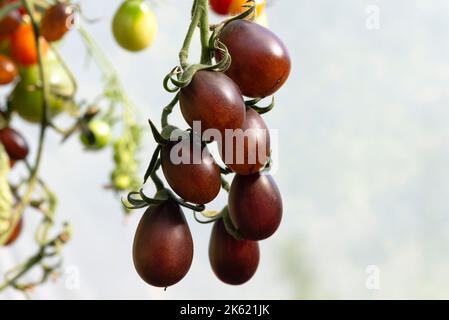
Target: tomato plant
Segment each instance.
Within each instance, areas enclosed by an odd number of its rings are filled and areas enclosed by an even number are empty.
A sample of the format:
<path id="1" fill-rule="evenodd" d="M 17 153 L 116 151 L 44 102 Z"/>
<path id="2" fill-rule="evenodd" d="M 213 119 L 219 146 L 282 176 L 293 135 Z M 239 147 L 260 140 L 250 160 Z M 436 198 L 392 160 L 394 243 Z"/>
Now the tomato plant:
<path id="1" fill-rule="evenodd" d="M 28 66 L 37 64 L 38 60 L 38 51 L 37 49 L 35 35 L 33 30 L 33 26 L 29 23 L 25 23 L 20 25 L 18 29 L 12 34 L 11 39 L 11 55 L 14 60 L 20 64 L 24 66 Z M 45 55 L 48 49 L 48 44 L 42 37 L 39 42 L 43 53 Z"/>
<path id="2" fill-rule="evenodd" d="M 113 19 L 112 26 L 113 34 L 118 44 L 123 48 L 130 51 L 140 51 L 151 45 L 155 38 L 157 33 L 157 21 L 155 16 L 146 3 L 140 0 L 127 0 L 122 3 L 115 15 Z"/>

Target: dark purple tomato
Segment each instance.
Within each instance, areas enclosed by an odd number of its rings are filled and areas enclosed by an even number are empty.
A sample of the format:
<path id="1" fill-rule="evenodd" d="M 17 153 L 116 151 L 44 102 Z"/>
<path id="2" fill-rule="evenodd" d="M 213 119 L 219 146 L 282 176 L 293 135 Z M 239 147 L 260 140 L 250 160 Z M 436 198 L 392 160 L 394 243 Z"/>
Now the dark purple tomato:
<path id="1" fill-rule="evenodd" d="M 229 213 L 231 221 L 243 238 L 251 240 L 262 240 L 268 238 L 276 231 L 280 224 L 282 217 L 282 201 L 281 196 L 276 184 L 271 176 L 267 174 L 256 173 L 251 175 L 236 175 L 233 180 L 230 189 L 228 204 Z"/>
<path id="2" fill-rule="evenodd" d="M 230 68 L 225 72 L 239 87 L 243 95 L 250 97 L 265 97 L 273 94 L 282 86 L 289 76 L 291 65 L 290 57 L 287 49 L 280 39 L 276 35 L 266 28 L 258 24 L 245 20 L 236 20 L 227 24 L 221 32 L 219 37 L 220 41 L 226 45 L 232 58 L 232 62 Z"/>
<path id="3" fill-rule="evenodd" d="M 74 22 L 74 12 L 72 6 L 64 3 L 57 3 L 46 10 L 44 15 L 42 19 L 40 28 L 41 34 L 48 42 L 57 41 L 61 39 L 69 30 L 72 26 Z"/>
<path id="4" fill-rule="evenodd" d="M 223 73 L 210 71 L 199 71 L 194 76 L 190 84 L 186 87 L 181 89 L 180 100 L 180 106 L 184 118 L 189 125 L 193 128 L 193 121 L 201 121 L 201 133 L 208 129 L 218 129 L 222 135 L 226 129 L 236 129 L 241 127 L 245 118 L 245 105 L 240 91 L 236 84 L 227 76 Z"/>
<path id="5" fill-rule="evenodd" d="M 247 108 L 246 115 L 246 119 L 242 126 L 242 131 L 235 131 L 235 135 L 232 139 L 228 137 L 224 142 L 224 147 L 219 148 L 222 159 L 229 168 L 237 174 L 244 175 L 252 174 L 258 172 L 268 161 L 270 154 L 270 135 L 267 127 L 261 116 L 252 108 Z"/>
<path id="6" fill-rule="evenodd" d="M 161 204 L 150 206 L 146 211 L 142 217 L 137 228 L 133 245 L 133 259 L 136 270 L 142 279 L 147 283 L 153 286 L 160 287 L 168 287 L 180 281 L 187 273 L 190 268 L 193 257 L 193 242 L 191 234 L 183 213 L 179 205 L 171 199 Z"/>
<path id="7" fill-rule="evenodd" d="M 213 200 L 218 194 L 221 188 L 221 179 L 220 170 L 218 166 L 205 145 L 195 139 L 184 139 L 179 142 L 170 142 L 167 146 L 163 146 L 161 152 L 161 163 L 164 175 L 171 188 L 182 198 L 187 201 L 197 204 L 206 204 Z"/>
<path id="8" fill-rule="evenodd" d="M 9 158 L 16 161 L 25 159 L 27 157 L 29 150 L 28 145 L 25 139 L 19 132 L 14 129 L 8 127 L 0 130 L 0 141 L 4 146 Z"/>
<path id="9" fill-rule="evenodd" d="M 21 218 L 15 227 L 7 241 L 6 241 L 4 245 L 7 246 L 13 244 L 17 239 L 20 235 L 22 230 L 23 223 L 23 219 Z"/>
<path id="10" fill-rule="evenodd" d="M 222 281 L 228 284 L 235 285 L 239 285 L 248 281 L 255 273 L 258 267 L 260 254 L 259 251 L 259 246 L 257 242 L 249 240 L 239 240 L 235 238 L 227 232 L 224 223 L 222 219 L 216 221 L 213 227 L 209 245 L 209 259 L 213 270 L 216 276 Z"/>

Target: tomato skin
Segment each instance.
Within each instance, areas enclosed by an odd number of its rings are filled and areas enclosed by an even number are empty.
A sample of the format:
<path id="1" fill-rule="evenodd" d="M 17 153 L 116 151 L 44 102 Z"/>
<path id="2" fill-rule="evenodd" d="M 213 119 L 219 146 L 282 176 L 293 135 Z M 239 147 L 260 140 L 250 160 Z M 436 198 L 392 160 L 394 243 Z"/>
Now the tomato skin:
<path id="1" fill-rule="evenodd" d="M 15 227 L 7 241 L 4 244 L 4 246 L 8 246 L 14 243 L 20 235 L 22 230 L 23 224 L 23 218 L 21 218 Z"/>
<path id="2" fill-rule="evenodd" d="M 291 62 L 288 50 L 282 42 L 274 33 L 258 24 L 244 20 L 236 20 L 227 24 L 220 33 L 219 38 L 227 47 L 232 58 L 232 62 L 230 68 L 225 72 L 240 88 L 243 95 L 254 98 L 261 97 L 265 97 L 273 94 L 284 84 L 290 74 Z M 218 53 L 216 58 L 220 59 Z"/>
<path id="3" fill-rule="evenodd" d="M 18 71 L 13 61 L 7 57 L 3 55 L 0 55 L 0 85 L 5 85 L 10 83 L 14 81 L 18 74 Z"/>
<path id="4" fill-rule="evenodd" d="M 95 150 L 99 150 L 103 148 L 108 145 L 111 139 L 111 130 L 110 126 L 107 122 L 100 120 L 91 120 L 87 125 L 87 131 L 89 132 L 84 132 L 80 135 L 80 139 L 83 144 L 89 149 Z"/>
<path id="5" fill-rule="evenodd" d="M 43 102 L 42 89 L 40 88 L 40 81 L 39 70 L 37 64 L 32 66 L 20 69 L 20 80 L 16 85 L 11 95 L 10 107 L 15 111 L 24 119 L 33 123 L 39 123 L 42 118 Z M 65 71 L 57 61 L 46 59 L 44 63 L 46 78 L 51 88 L 56 88 L 62 94 L 69 96 L 74 94 L 75 89 L 69 77 Z M 49 105 L 49 113 L 50 117 L 55 117 L 65 110 L 68 102 L 55 94 L 50 94 Z"/>
<path id="6" fill-rule="evenodd" d="M 236 175 L 231 185 L 228 202 L 229 214 L 231 221 L 243 238 L 251 240 L 262 240 L 268 238 L 276 231 L 280 224 L 282 217 L 282 201 L 280 193 L 271 175 L 256 173 L 251 175 Z"/>
<path id="7" fill-rule="evenodd" d="M 212 10 L 216 13 L 220 15 L 225 15 L 229 14 L 229 9 L 233 0 L 209 0 L 210 6 Z"/>
<path id="8" fill-rule="evenodd" d="M 29 22 L 28 24 L 23 24 L 12 34 L 11 39 L 11 46 L 10 48 L 12 57 L 15 61 L 24 66 L 30 66 L 38 63 L 38 53 L 36 49 L 36 43 L 32 26 Z M 42 37 L 40 40 L 40 44 L 44 57 L 48 50 L 48 44 Z"/>
<path id="9" fill-rule="evenodd" d="M 193 242 L 191 234 L 183 213 L 179 205 L 172 200 L 169 200 L 161 204 L 150 206 L 146 211 L 142 217 L 137 228 L 133 245 L 133 259 L 136 270 L 142 279 L 147 283 L 153 286 L 160 287 L 168 287 L 180 281 L 187 273 L 190 268 L 193 258 Z"/>
<path id="10" fill-rule="evenodd" d="M 19 28 L 21 21 L 21 15 L 16 11 L 12 11 L 5 17 L 1 20 L 0 21 L 0 38 L 3 38 L 9 36 Z"/>
<path id="11" fill-rule="evenodd" d="M 270 142 L 270 135 L 267 127 L 261 116 L 253 109 L 248 107 L 246 110 L 246 118 L 242 126 L 242 131 L 247 133 L 244 136 L 243 145 L 236 139 L 229 141 L 226 140 L 224 146 L 219 144 L 219 149 L 221 157 L 224 163 L 234 172 L 241 175 L 246 175 L 258 172 L 268 162 L 271 149 Z"/>
<path id="12" fill-rule="evenodd" d="M 182 198 L 187 201 L 197 204 L 205 204 L 214 200 L 220 191 L 221 187 L 221 176 L 219 168 L 206 146 L 202 146 L 200 142 L 195 139 L 190 139 L 186 138 L 179 142 L 172 142 L 167 145 L 162 147 L 161 154 L 161 164 L 164 175 L 171 188 Z M 188 159 L 189 163 L 184 163 L 176 164 L 171 161 L 171 150 L 178 151 L 177 156 Z M 202 158 L 194 159 L 193 153 L 198 151 L 196 150 L 201 150 L 201 155 L 197 155 Z M 194 163 L 194 160 L 199 160 L 200 163 Z"/>
<path id="13" fill-rule="evenodd" d="M 125 49 L 134 52 L 140 51 L 151 45 L 155 38 L 157 33 L 157 19 L 146 3 L 138 0 L 128 0 L 123 2 L 114 16 L 112 24 L 112 28 L 115 39 L 120 46 Z"/>
<path id="14" fill-rule="evenodd" d="M 239 240 L 235 238 L 226 231 L 225 225 L 222 218 L 214 223 L 209 244 L 209 258 L 211 266 L 216 276 L 225 283 L 232 285 L 240 285 L 250 280 L 255 273 L 258 266 L 260 257 L 259 246 L 257 242 L 249 240 Z"/>
<path id="15" fill-rule="evenodd" d="M 71 6 L 64 3 L 57 3 L 46 10 L 44 15 L 41 21 L 40 30 L 41 34 L 47 41 L 51 42 L 60 40 L 70 29 L 69 28 L 73 22 L 73 15 L 74 13 Z"/>
<path id="16" fill-rule="evenodd" d="M 193 128 L 193 121 L 201 121 L 201 129 L 202 133 L 207 129 L 217 129 L 224 137 L 225 129 L 237 129 L 241 127 L 245 118 L 245 104 L 238 87 L 232 80 L 223 73 L 211 71 L 199 71 L 194 76 L 191 82 L 188 86 L 181 89 L 180 96 L 180 107 L 184 118 L 189 125 Z"/>
<path id="17" fill-rule="evenodd" d="M 229 10 L 228 13 L 232 15 L 237 15 L 242 13 L 249 9 L 244 6 L 248 5 L 247 0 L 232 0 L 228 10 Z M 264 10 L 266 5 L 266 0 L 255 0 L 256 4 L 256 16 L 260 16 Z"/>
<path id="18" fill-rule="evenodd" d="M 7 153 L 10 159 L 15 161 L 22 160 L 26 158 L 29 152 L 29 148 L 27 143 L 25 139 L 17 130 L 7 127 L 0 130 L 0 141 L 4 146 Z"/>

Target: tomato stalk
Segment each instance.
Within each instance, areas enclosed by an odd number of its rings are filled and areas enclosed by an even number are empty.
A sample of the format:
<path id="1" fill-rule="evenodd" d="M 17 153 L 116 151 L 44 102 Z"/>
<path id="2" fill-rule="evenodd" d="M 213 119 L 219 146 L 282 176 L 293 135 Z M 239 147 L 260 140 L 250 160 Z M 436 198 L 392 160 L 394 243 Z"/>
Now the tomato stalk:
<path id="1" fill-rule="evenodd" d="M 199 4 L 199 1 L 205 1 L 203 0 L 194 0 L 192 8 L 192 18 L 186 35 L 183 44 L 179 54 L 179 58 L 181 67 L 185 70 L 189 65 L 188 61 L 189 51 L 190 45 L 195 31 L 199 23 L 202 14 L 202 10 Z"/>

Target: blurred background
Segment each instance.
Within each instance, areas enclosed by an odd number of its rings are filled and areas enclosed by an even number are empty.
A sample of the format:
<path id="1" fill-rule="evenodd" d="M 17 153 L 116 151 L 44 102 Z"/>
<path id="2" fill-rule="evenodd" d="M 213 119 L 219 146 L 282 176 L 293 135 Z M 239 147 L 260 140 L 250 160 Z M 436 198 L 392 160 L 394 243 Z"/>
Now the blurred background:
<path id="1" fill-rule="evenodd" d="M 74 237 L 65 250 L 65 265 L 59 281 L 38 288 L 31 294 L 34 299 L 240 299 L 449 298 L 449 130 L 449 2 L 445 0 L 369 0 L 273 0 L 267 11 L 270 27 L 288 46 L 293 62 L 290 79 L 277 95 L 277 106 L 265 118 L 268 126 L 279 131 L 278 162 L 274 176 L 283 195 L 284 205 L 284 220 L 277 234 L 261 243 L 261 264 L 252 281 L 240 287 L 227 286 L 216 279 L 209 265 L 207 253 L 211 225 L 198 225 L 186 209 L 195 244 L 195 255 L 191 270 L 183 281 L 165 291 L 147 286 L 138 276 L 133 267 L 131 251 L 134 232 L 142 212 L 137 210 L 129 219 L 124 219 L 119 198 L 101 188 L 107 183 L 113 159 L 110 152 L 86 154 L 75 137 L 61 147 L 57 136 L 50 134 L 42 173 L 59 196 L 58 223 L 69 219 L 74 225 Z M 162 79 L 177 62 L 177 57 L 189 20 L 191 1 L 159 0 L 154 7 L 159 23 L 159 35 L 152 48 L 138 54 L 127 53 L 116 45 L 111 33 L 111 19 L 121 1 L 91 1 L 81 0 L 86 16 L 103 18 L 88 28 L 113 62 L 131 98 L 138 108 L 144 126 L 148 117 L 158 120 L 161 109 L 171 98 L 162 88 Z M 80 96 L 94 97 L 101 89 L 102 83 L 95 65 L 86 63 L 84 48 L 77 33 L 71 32 L 60 48 L 79 79 Z M 0 248 L 0 269 L 4 271 L 29 256 L 31 241 L 22 236 L 12 249 Z M 142 176 L 155 146 L 148 128 L 142 152 Z M 29 239 L 39 218 L 29 211 L 24 228 Z M 211 205 L 211 209 L 220 209 L 227 200 L 222 193 Z M 22 125 L 28 140 L 36 139 L 36 128 Z M 22 298 L 22 294 L 9 290 L 0 295 L 1 299 Z M 175 123 L 184 126 L 178 109 L 173 118 Z M 192 58 L 197 57 L 198 50 L 193 50 Z"/>

